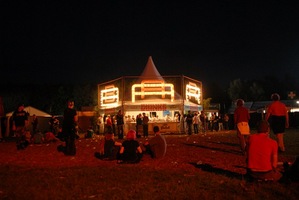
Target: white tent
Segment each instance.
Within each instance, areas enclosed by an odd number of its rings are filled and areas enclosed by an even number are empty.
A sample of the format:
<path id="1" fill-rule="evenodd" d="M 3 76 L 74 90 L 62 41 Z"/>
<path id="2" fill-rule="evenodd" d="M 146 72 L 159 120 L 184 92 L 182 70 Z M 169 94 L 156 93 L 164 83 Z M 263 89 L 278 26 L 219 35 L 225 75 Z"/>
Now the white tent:
<path id="1" fill-rule="evenodd" d="M 51 117 L 51 115 L 45 112 L 31 106 L 28 106 L 24 108 L 25 111 L 29 113 L 30 117 L 31 116 L 34 114 L 39 117 Z M 12 115 L 14 111 L 10 112 L 5 115 L 8 117 L 12 116 Z"/>
<path id="2" fill-rule="evenodd" d="M 29 112 L 29 129 L 33 128 L 32 127 L 31 123 L 32 121 L 32 117 L 34 113 L 38 118 L 39 122 L 39 127 L 38 129 L 43 131 L 48 129 L 48 122 L 51 115 L 45 112 L 31 106 L 28 106 L 24 108 L 24 112 L 25 110 L 28 114 Z M 6 127 L 11 127 L 10 124 L 10 119 L 12 116 L 14 111 L 13 111 L 6 114 L 7 119 L 7 123 Z M 7 128 L 6 131 L 5 136 L 8 137 L 11 130 L 9 129 L 11 128 Z"/>

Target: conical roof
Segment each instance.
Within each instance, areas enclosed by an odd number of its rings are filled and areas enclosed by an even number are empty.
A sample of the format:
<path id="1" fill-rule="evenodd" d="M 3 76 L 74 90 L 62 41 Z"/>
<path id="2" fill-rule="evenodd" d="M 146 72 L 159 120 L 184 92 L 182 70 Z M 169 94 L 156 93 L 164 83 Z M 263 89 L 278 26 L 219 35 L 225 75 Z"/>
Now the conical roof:
<path id="1" fill-rule="evenodd" d="M 141 80 L 147 79 L 148 80 L 163 80 L 163 79 L 156 67 L 151 56 L 149 56 L 147 63 L 140 77 Z"/>
<path id="2" fill-rule="evenodd" d="M 147 63 L 142 73 L 139 77 L 139 80 L 136 82 L 145 82 L 143 81 L 149 82 L 154 81 L 165 82 L 164 78 L 161 76 L 155 65 L 153 61 L 152 56 L 149 56 Z M 181 96 L 175 91 L 174 90 L 175 94 L 175 99 L 181 99 Z"/>

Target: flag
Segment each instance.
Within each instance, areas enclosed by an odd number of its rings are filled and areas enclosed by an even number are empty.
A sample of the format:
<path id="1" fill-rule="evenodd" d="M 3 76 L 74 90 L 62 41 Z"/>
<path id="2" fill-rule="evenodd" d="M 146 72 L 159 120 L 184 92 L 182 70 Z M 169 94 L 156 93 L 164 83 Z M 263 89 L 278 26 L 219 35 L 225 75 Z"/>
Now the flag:
<path id="1" fill-rule="evenodd" d="M 288 99 L 294 99 L 296 96 L 296 92 L 295 91 L 291 91 L 289 92 L 288 93 Z"/>

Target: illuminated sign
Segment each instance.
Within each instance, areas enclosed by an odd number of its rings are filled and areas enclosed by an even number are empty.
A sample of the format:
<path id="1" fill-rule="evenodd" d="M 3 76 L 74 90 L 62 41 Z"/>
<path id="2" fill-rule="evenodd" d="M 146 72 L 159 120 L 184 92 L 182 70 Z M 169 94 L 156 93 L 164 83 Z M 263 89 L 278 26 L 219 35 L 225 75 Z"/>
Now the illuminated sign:
<path id="1" fill-rule="evenodd" d="M 166 110 L 166 104 L 141 104 L 141 111 L 161 111 Z"/>
<path id="2" fill-rule="evenodd" d="M 113 85 L 109 85 L 105 86 L 105 89 L 101 90 L 101 106 L 117 106 L 117 105 L 119 101 L 119 89 Z"/>
<path id="3" fill-rule="evenodd" d="M 140 96 L 142 100 L 143 98 L 144 100 L 145 96 L 157 95 L 161 95 L 162 99 L 166 99 L 165 98 L 166 95 L 170 95 L 171 100 L 173 103 L 174 97 L 174 85 L 172 84 L 166 83 L 165 84 L 163 80 L 144 80 L 146 81 L 142 81 L 141 84 L 134 84 L 132 87 L 132 102 L 136 102 L 135 101 L 136 96 Z M 136 89 L 139 89 L 137 92 Z"/>
<path id="4" fill-rule="evenodd" d="M 200 98 L 201 94 L 200 89 L 201 88 L 197 87 L 196 83 L 188 82 L 190 83 L 186 85 L 186 100 L 188 101 L 192 99 L 193 97 L 198 103 L 199 105 L 200 103 Z"/>

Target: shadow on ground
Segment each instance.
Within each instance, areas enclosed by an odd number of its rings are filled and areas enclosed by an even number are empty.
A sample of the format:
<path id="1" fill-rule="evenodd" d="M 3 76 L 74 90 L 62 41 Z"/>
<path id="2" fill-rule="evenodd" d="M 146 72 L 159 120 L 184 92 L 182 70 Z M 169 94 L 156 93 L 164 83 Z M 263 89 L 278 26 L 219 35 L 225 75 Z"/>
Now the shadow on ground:
<path id="1" fill-rule="evenodd" d="M 235 178 L 240 180 L 244 180 L 246 175 L 238 173 L 227 170 L 225 170 L 221 168 L 213 167 L 212 165 L 208 164 L 202 164 L 194 163 L 190 162 L 189 164 L 193 165 L 195 167 L 204 171 L 213 173 L 219 175 L 223 175 L 231 178 Z"/>
<path id="2" fill-rule="evenodd" d="M 208 149 L 216 151 L 221 151 L 227 153 L 229 153 L 239 155 L 243 155 L 241 151 L 228 149 L 213 147 L 206 146 L 198 144 L 182 143 L 187 146 L 192 146 L 202 148 Z"/>

